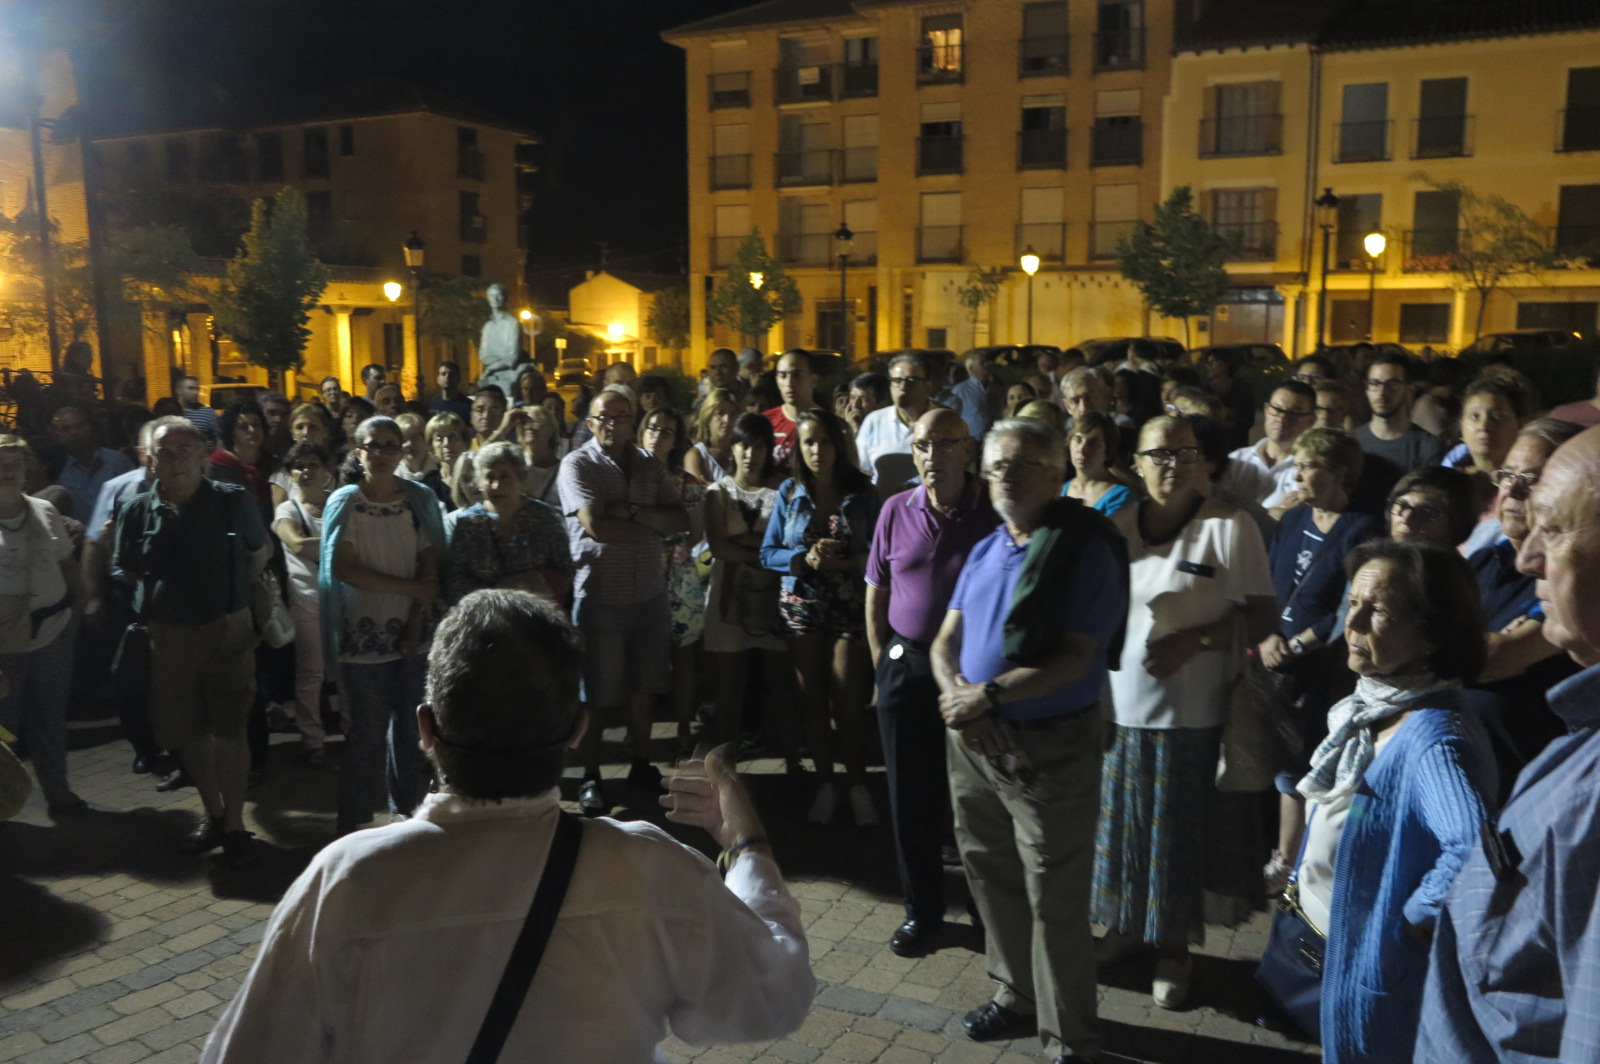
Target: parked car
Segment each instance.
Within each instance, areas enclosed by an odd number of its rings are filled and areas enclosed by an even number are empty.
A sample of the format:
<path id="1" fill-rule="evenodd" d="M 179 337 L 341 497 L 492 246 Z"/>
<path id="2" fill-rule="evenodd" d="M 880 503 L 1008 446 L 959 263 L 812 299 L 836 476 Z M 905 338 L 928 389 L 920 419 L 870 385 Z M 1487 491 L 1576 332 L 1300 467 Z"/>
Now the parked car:
<path id="1" fill-rule="evenodd" d="M 1241 343 L 1209 345 L 1193 349 L 1189 354 L 1196 365 L 1202 365 L 1210 352 L 1229 352 L 1241 368 L 1247 367 L 1262 372 L 1270 372 L 1288 367 L 1290 360 L 1279 345 L 1264 343 Z"/>
<path id="2" fill-rule="evenodd" d="M 218 411 L 224 410 L 234 403 L 242 400 L 251 401 L 269 389 L 255 385 L 227 384 L 225 385 L 214 385 L 209 389 L 208 405 Z"/>
<path id="3" fill-rule="evenodd" d="M 970 348 L 959 356 L 962 360 L 974 353 L 986 355 L 993 366 L 1022 366 L 1032 370 L 1041 354 L 1048 352 L 1060 355 L 1061 349 L 1054 345 L 1034 344 L 1022 345 L 995 345 Z"/>
<path id="4" fill-rule="evenodd" d="M 1088 365 L 1098 365 L 1109 360 L 1120 362 L 1125 357 L 1127 344 L 1136 339 L 1143 339 L 1153 343 L 1163 350 L 1162 357 L 1169 359 L 1182 357 L 1186 350 L 1183 343 L 1171 337 L 1110 337 L 1084 340 L 1072 345 L 1084 353 Z"/>
<path id="5" fill-rule="evenodd" d="M 1520 329 L 1485 334 L 1461 351 L 1461 355 L 1487 355 L 1526 349 L 1546 349 L 1563 347 L 1581 342 L 1582 338 L 1578 333 L 1568 330 L 1548 328 Z"/>

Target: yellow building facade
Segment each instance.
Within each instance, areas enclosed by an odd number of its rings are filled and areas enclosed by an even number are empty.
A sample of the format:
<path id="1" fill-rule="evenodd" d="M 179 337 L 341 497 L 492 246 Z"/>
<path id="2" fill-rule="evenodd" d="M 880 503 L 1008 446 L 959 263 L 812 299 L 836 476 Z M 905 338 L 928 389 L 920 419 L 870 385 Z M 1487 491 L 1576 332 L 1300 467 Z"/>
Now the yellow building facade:
<path id="1" fill-rule="evenodd" d="M 857 359 L 877 350 L 1025 342 L 1029 333 L 1028 282 L 1016 263 L 1029 246 L 1044 260 L 1033 282 L 1031 329 L 1035 341 L 1065 345 L 1091 336 L 1162 332 L 1111 262 L 1117 239 L 1149 213 L 1159 194 L 1159 150 L 1173 33 L 1171 1 L 906 3 L 901 0 L 778 0 L 668 32 L 686 56 L 691 295 L 696 326 L 690 363 L 700 366 L 710 346 L 740 344 L 723 326 L 703 332 L 705 293 L 724 274 L 740 241 L 756 228 L 801 287 L 802 309 L 769 335 L 770 345 L 846 350 Z M 974 318 L 958 297 L 972 265 L 1009 271 L 995 299 Z M 845 256 L 833 236 L 843 225 L 854 237 Z"/>
<path id="2" fill-rule="evenodd" d="M 1395 341 L 1414 349 L 1457 350 L 1475 340 L 1480 300 L 1446 268 L 1464 237 L 1459 197 L 1433 185 L 1450 181 L 1514 204 L 1533 220 L 1562 264 L 1513 279 L 1484 308 L 1483 332 L 1549 326 L 1595 335 L 1600 292 L 1600 27 L 1565 27 L 1477 37 L 1406 37 L 1403 18 L 1394 27 L 1346 28 L 1324 36 L 1316 25 L 1274 41 L 1213 39 L 1201 46 L 1179 46 L 1165 103 L 1161 190 L 1190 185 L 1203 212 L 1239 238 L 1239 259 L 1228 266 L 1237 287 L 1210 324 L 1213 340 L 1278 342 L 1290 353 L 1306 352 L 1325 342 Z M 1384 251 L 1371 257 L 1362 242 L 1371 233 L 1383 234 Z M 1326 287 L 1326 322 L 1319 313 Z"/>

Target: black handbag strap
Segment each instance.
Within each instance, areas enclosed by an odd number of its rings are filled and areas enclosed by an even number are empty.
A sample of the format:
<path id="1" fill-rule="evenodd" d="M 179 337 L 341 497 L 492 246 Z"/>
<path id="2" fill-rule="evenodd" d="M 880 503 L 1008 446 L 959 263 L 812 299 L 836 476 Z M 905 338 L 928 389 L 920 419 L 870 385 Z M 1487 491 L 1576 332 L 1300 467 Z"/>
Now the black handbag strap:
<path id="1" fill-rule="evenodd" d="M 529 990 L 552 933 L 573 873 L 582 836 L 581 822 L 574 816 L 561 811 L 544 869 L 522 928 L 467 1059 L 467 1064 L 495 1064 Z"/>

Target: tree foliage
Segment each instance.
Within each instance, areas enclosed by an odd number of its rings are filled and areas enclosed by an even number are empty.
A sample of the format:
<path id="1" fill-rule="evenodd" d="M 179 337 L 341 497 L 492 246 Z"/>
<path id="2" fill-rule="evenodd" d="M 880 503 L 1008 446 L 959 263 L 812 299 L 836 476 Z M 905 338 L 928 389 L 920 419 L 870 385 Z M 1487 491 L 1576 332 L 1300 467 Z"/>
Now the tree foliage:
<path id="1" fill-rule="evenodd" d="M 250 226 L 238 255 L 229 262 L 221 288 L 211 300 L 217 331 L 231 339 L 250 362 L 277 374 L 297 369 L 304 363 L 303 349 L 310 336 L 309 316 L 330 279 L 328 269 L 312 255 L 308 238 L 305 199 L 296 189 L 282 188 L 269 203 L 261 198 L 252 202 Z"/>
<path id="2" fill-rule="evenodd" d="M 970 324 L 975 330 L 981 310 L 994 300 L 1007 276 L 1008 271 L 1003 267 L 986 268 L 974 263 L 970 268 L 965 283 L 956 289 L 959 302 L 968 310 Z"/>
<path id="3" fill-rule="evenodd" d="M 1458 229 L 1455 250 L 1439 254 L 1409 257 L 1407 269 L 1450 272 L 1455 288 L 1477 292 L 1479 299 L 1473 338 L 1481 337 L 1487 304 L 1492 294 L 1517 276 L 1537 277 L 1541 271 L 1556 264 L 1546 242 L 1543 228 L 1514 204 L 1497 195 L 1482 194 L 1459 182 L 1435 180 L 1425 173 L 1413 175 L 1438 191 L 1456 194 L 1458 207 Z"/>
<path id="4" fill-rule="evenodd" d="M 443 340 L 452 345 L 476 344 L 480 340 L 482 328 L 491 314 L 485 296 L 489 282 L 482 278 L 452 275 L 424 273 L 420 279 L 421 334 Z"/>
<path id="5" fill-rule="evenodd" d="M 711 320 L 723 323 L 739 332 L 749 344 L 787 316 L 798 311 L 801 305 L 801 297 L 796 282 L 769 252 L 759 229 L 752 229 L 735 253 L 734 260 L 708 300 L 707 312 Z M 753 273 L 762 278 L 759 288 L 752 281 Z"/>
<path id="6" fill-rule="evenodd" d="M 1175 188 L 1164 203 L 1157 206 L 1153 222 L 1136 221 L 1132 236 L 1117 241 L 1117 259 L 1122 275 L 1137 287 L 1147 305 L 1161 316 L 1184 319 L 1186 343 L 1189 337 L 1189 318 L 1211 313 L 1228 286 L 1228 275 L 1224 266 L 1236 243 L 1195 211 L 1192 191 L 1187 185 Z"/>
<path id="7" fill-rule="evenodd" d="M 645 325 L 647 332 L 664 346 L 677 353 L 689 346 L 691 326 L 690 297 L 688 289 L 683 286 L 672 286 L 656 292 L 646 315 Z"/>

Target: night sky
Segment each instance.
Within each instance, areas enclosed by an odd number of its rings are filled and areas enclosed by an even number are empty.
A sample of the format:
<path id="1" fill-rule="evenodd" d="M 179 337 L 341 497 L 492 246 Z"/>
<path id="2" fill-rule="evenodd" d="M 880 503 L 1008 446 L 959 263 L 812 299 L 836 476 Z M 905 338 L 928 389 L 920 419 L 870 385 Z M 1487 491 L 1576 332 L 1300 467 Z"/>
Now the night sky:
<path id="1" fill-rule="evenodd" d="M 103 133 L 149 129 L 211 118 L 239 107 L 250 113 L 286 95 L 311 93 L 370 78 L 402 78 L 536 129 L 544 139 L 536 205 L 534 283 L 536 290 L 559 292 L 574 272 L 599 265 L 603 240 L 613 267 L 676 272 L 684 268 L 686 216 L 682 53 L 658 36 L 663 29 L 747 5 L 748 0 L 131 0 L 83 0 L 95 13 L 67 27 L 95 128 Z M 69 0 L 43 0 L 60 13 Z"/>

